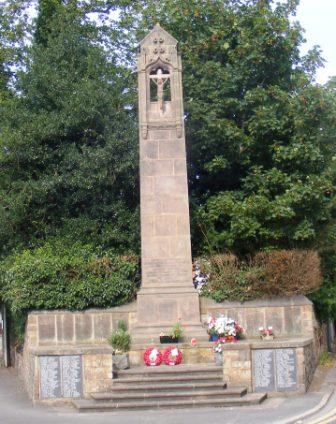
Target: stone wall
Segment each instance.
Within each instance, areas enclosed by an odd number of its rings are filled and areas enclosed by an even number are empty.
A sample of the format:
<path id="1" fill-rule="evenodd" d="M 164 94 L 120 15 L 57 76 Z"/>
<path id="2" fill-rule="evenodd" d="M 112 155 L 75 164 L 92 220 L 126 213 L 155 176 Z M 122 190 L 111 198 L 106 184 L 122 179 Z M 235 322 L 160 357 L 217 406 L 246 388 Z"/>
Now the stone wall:
<path id="1" fill-rule="evenodd" d="M 205 321 L 208 313 L 215 315 L 222 313 L 234 319 L 240 324 L 246 328 L 248 338 L 258 338 L 258 328 L 261 326 L 272 326 L 277 337 L 314 337 L 314 332 L 318 325 L 316 321 L 312 302 L 308 300 L 305 296 L 297 296 L 288 298 L 280 298 L 257 300 L 242 303 L 240 302 L 227 302 L 217 303 L 210 298 L 200 297 L 202 320 Z"/>
<path id="2" fill-rule="evenodd" d="M 33 312 L 28 315 L 26 330 L 26 344 L 28 344 L 30 349 L 46 346 L 60 346 L 64 345 L 71 346 L 106 344 L 107 337 L 111 334 L 112 330 L 117 328 L 119 320 L 124 320 L 130 328 L 135 323 L 136 311 L 136 303 L 135 302 L 123 306 L 109 309 L 96 310 L 94 309 L 81 312 L 73 312 L 61 310 L 53 311 L 45 311 Z"/>
<path id="3" fill-rule="evenodd" d="M 241 342 L 224 346 L 222 355 L 223 361 L 223 372 L 224 380 L 230 386 L 244 386 L 248 387 L 249 391 L 259 391 L 266 392 L 272 395 L 282 393 L 305 393 L 311 382 L 316 366 L 316 360 L 314 352 L 313 340 L 309 338 L 305 339 L 298 339 L 276 340 L 270 341 Z M 287 360 L 285 371 L 287 372 L 283 379 L 287 383 L 287 387 L 280 384 L 278 375 L 279 369 L 283 371 L 282 364 L 278 365 L 276 358 L 278 352 L 284 353 Z M 271 359 L 269 363 L 260 364 L 260 355 L 254 358 L 254 352 L 265 352 Z M 265 387 L 258 387 L 259 382 L 256 380 L 260 379 L 265 381 Z M 257 366 L 258 371 L 254 370 Z"/>
<path id="4" fill-rule="evenodd" d="M 17 357 L 17 368 L 31 398 L 36 401 L 41 400 L 41 358 L 53 357 L 63 361 L 76 357 L 81 365 L 81 396 L 87 397 L 94 392 L 108 390 L 113 383 L 112 349 L 107 342 L 107 338 L 118 325 L 118 321 L 125 320 L 132 334 L 136 329 L 137 304 L 134 302 L 125 306 L 102 310 L 88 310 L 81 312 L 57 311 L 47 311 L 31 312 L 28 316 L 23 350 Z M 218 303 L 206 298 L 200 298 L 200 308 L 203 322 L 209 313 L 216 314 L 223 313 L 235 319 L 247 329 L 247 340 L 226 345 L 223 354 L 223 368 L 224 380 L 231 386 L 246 386 L 253 392 L 253 350 L 258 349 L 277 349 L 289 347 L 295 350 L 297 370 L 298 391 L 304 391 L 309 385 L 316 366 L 319 344 L 313 337 L 318 327 L 314 315 L 313 307 L 310 301 L 300 296 L 288 299 L 279 299 L 248 302 L 243 303 L 235 302 Z M 180 345 L 184 358 L 183 362 L 191 364 L 200 363 L 214 364 L 212 344 L 199 340 L 196 348 L 191 347 L 189 336 Z M 258 340 L 258 327 L 272 324 L 277 337 L 271 344 Z M 142 366 L 144 345 L 134 343 L 130 352 L 131 366 Z M 159 334 L 152 334 L 152 344 L 158 343 Z"/>

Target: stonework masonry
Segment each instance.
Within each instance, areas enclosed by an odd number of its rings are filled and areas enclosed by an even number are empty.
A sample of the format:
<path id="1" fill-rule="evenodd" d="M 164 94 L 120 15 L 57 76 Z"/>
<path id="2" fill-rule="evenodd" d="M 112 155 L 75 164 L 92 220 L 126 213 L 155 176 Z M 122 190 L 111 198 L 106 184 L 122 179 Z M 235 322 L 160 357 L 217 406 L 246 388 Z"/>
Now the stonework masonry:
<path id="1" fill-rule="evenodd" d="M 137 328 L 137 303 L 134 302 L 124 306 L 101 310 L 89 310 L 81 312 L 57 311 L 46 311 L 32 312 L 28 315 L 23 352 L 16 354 L 17 369 L 31 398 L 36 401 L 40 400 L 40 380 L 39 357 L 46 356 L 80 355 L 82 358 L 83 396 L 88 398 L 91 393 L 107 390 L 113 385 L 113 363 L 112 350 L 106 340 L 121 319 L 126 322 L 133 335 Z M 236 302 L 217 303 L 210 299 L 200 298 L 201 315 L 204 320 L 209 312 L 215 315 L 221 313 L 233 317 L 247 328 L 247 340 L 226 345 L 223 354 L 223 379 L 231 386 L 246 386 L 252 392 L 252 353 L 253 349 L 286 348 L 294 348 L 297 361 L 297 371 L 298 391 L 302 392 L 308 388 L 316 366 L 319 347 L 313 333 L 317 327 L 312 304 L 304 295 L 285 299 L 260 300 L 242 303 Z M 199 341 L 196 348 L 190 346 L 189 339 L 185 339 L 179 346 L 183 353 L 185 364 L 214 364 L 214 356 L 211 343 Z M 272 342 L 262 342 L 257 337 L 259 325 L 274 325 L 277 338 Z M 130 352 L 131 366 L 143 365 L 143 346 L 134 342 Z M 159 333 L 152 333 L 152 343 L 159 344 Z"/>
<path id="2" fill-rule="evenodd" d="M 192 286 L 192 267 L 186 158 L 183 112 L 182 77 L 181 59 L 177 51 L 177 41 L 157 24 L 152 31 L 140 42 L 140 51 L 138 59 L 140 168 L 142 284 L 137 299 L 138 322 L 134 337 L 139 342 L 149 342 L 153 334 L 170 331 L 173 324 L 180 319 L 186 326 L 186 332 L 207 339 L 201 324 L 198 294 Z"/>

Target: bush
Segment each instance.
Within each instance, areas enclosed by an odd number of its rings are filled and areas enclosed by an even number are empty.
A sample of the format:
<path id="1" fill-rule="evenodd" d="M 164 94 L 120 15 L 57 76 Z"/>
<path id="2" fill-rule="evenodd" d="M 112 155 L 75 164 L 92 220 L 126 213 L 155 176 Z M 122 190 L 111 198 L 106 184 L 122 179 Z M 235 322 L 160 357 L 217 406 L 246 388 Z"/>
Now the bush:
<path id="1" fill-rule="evenodd" d="M 0 293 L 2 298 L 9 306 L 13 316 L 24 315 L 30 310 L 51 309 L 58 309 L 81 310 L 92 307 L 100 307 L 105 308 L 123 304 L 135 298 L 140 279 L 138 259 L 134 254 L 118 255 L 111 251 L 104 251 L 90 245 L 75 244 L 67 245 L 58 240 L 54 240 L 38 248 L 11 255 L 1 264 L 0 273 Z"/>
<path id="2" fill-rule="evenodd" d="M 234 301 L 245 301 L 264 297 L 302 295 L 312 293 L 319 288 L 321 281 L 321 271 L 319 255 L 316 251 L 284 250 L 279 251 L 263 252 L 248 260 L 240 260 L 232 254 L 215 255 L 201 262 L 204 273 L 210 274 L 210 279 L 203 293 L 218 302 L 227 300 Z"/>
<path id="3" fill-rule="evenodd" d="M 239 261 L 234 255 L 229 254 L 211 256 L 207 261 L 203 262 L 204 270 L 205 274 L 210 274 L 210 279 L 208 284 L 204 293 L 214 299 L 215 301 L 220 302 L 227 300 L 244 301 L 251 300 L 262 296 L 263 293 L 258 291 L 260 281 L 264 276 L 264 269 L 260 266 L 255 266 L 251 263 Z"/>
<path id="4" fill-rule="evenodd" d="M 312 293 L 318 289 L 322 278 L 320 257 L 316 251 L 308 250 L 281 250 L 264 253 L 257 254 L 254 260 L 258 264 L 264 267 L 265 271 L 265 282 L 262 283 L 264 294 L 273 295 L 287 296 Z"/>
<path id="5" fill-rule="evenodd" d="M 108 339 L 108 341 L 111 345 L 116 353 L 124 353 L 129 351 L 130 350 L 131 342 L 131 337 L 129 332 L 128 332 L 124 329 L 119 327 L 116 331 L 113 331 L 111 335 Z"/>

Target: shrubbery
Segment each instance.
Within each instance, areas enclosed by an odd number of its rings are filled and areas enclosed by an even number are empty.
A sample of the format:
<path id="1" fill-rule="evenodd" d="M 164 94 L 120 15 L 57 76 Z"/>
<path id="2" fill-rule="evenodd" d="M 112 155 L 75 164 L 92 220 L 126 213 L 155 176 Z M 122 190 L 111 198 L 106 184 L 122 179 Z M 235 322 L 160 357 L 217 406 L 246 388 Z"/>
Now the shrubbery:
<path id="1" fill-rule="evenodd" d="M 227 300 L 236 301 L 245 301 L 263 297 L 280 296 L 288 296 L 311 293 L 317 290 L 321 282 L 320 258 L 317 252 L 309 250 L 305 251 L 297 250 L 282 250 L 263 253 L 259 253 L 248 261 L 239 260 L 236 256 L 229 254 L 211 256 L 207 259 L 202 261 L 203 270 L 206 274 L 210 274 L 210 279 L 203 293 L 208 296 L 219 302 Z"/>
<path id="2" fill-rule="evenodd" d="M 118 255 L 111 251 L 103 251 L 90 245 L 83 245 L 79 243 L 71 245 L 64 245 L 59 241 L 46 243 L 41 247 L 32 250 L 28 250 L 9 256 L 1 265 L 1 286 L 0 290 L 1 296 L 10 306 L 12 313 L 21 314 L 34 309 L 60 309 L 81 310 L 91 307 L 109 307 L 119 305 L 132 300 L 135 296 L 139 280 L 139 272 L 138 259 L 134 254 L 126 255 Z"/>

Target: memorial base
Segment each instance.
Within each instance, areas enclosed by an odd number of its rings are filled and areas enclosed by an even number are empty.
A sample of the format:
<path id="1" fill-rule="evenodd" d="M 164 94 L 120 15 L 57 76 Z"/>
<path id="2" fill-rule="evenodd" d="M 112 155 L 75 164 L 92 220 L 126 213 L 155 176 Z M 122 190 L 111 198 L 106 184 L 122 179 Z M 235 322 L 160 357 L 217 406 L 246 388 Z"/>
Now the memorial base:
<path id="1" fill-rule="evenodd" d="M 187 344 L 193 337 L 200 341 L 208 341 L 208 336 L 201 322 L 200 315 L 200 306 L 199 295 L 193 288 L 176 286 L 172 288 L 163 287 L 147 288 L 142 288 L 139 292 L 137 298 L 137 323 L 132 329 L 132 339 L 135 344 L 158 343 L 161 334 L 171 334 L 174 324 L 180 321 L 183 331 L 183 336 L 179 339 Z"/>
<path id="2" fill-rule="evenodd" d="M 17 353 L 15 364 L 29 395 L 34 401 L 51 402 L 66 402 L 75 397 L 90 397 L 91 393 L 107 391 L 113 386 L 113 358 L 111 346 L 107 343 L 107 339 L 121 320 L 126 322 L 132 336 L 132 346 L 129 355 L 131 369 L 143 365 L 143 354 L 146 348 L 153 344 L 163 351 L 168 345 L 160 344 L 159 333 L 171 329 L 171 323 L 165 327 L 160 322 L 148 328 L 139 326 L 137 301 L 124 306 L 101 310 L 88 310 L 83 312 L 57 311 L 42 311 L 28 313 L 23 350 Z M 222 356 L 223 362 L 223 379 L 230 387 L 247 386 L 249 391 L 266 392 L 270 395 L 278 395 L 305 392 L 311 382 L 317 362 L 318 355 L 322 348 L 319 344 L 321 338 L 313 337 L 316 326 L 312 304 L 309 300 L 302 297 L 283 299 L 261 300 L 243 303 L 237 302 L 216 303 L 210 299 L 200 298 L 202 320 L 205 321 L 208 313 L 215 315 L 222 314 L 234 318 L 247 329 L 248 339 L 224 345 Z M 185 328 L 185 336 L 177 346 L 183 352 L 183 364 L 215 364 L 213 346 L 199 320 L 196 324 L 192 321 Z M 258 327 L 272 325 L 277 337 L 272 341 L 263 341 L 258 338 Z M 148 338 L 142 343 L 136 338 L 143 334 Z M 191 338 L 196 338 L 196 346 L 191 345 Z M 183 306 L 177 303 L 179 309 Z"/>

